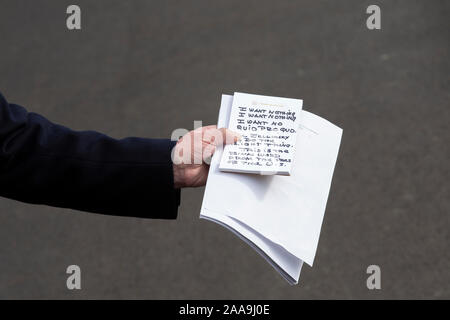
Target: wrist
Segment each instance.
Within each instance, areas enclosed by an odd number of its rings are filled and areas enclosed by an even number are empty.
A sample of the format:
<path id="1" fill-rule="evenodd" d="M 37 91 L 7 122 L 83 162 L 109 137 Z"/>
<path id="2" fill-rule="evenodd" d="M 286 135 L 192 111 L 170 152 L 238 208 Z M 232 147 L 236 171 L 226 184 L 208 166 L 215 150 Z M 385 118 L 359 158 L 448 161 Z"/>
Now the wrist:
<path id="1" fill-rule="evenodd" d="M 179 189 L 184 187 L 184 169 L 182 168 L 178 165 L 173 164 L 173 175 L 174 187 L 175 189 Z"/>

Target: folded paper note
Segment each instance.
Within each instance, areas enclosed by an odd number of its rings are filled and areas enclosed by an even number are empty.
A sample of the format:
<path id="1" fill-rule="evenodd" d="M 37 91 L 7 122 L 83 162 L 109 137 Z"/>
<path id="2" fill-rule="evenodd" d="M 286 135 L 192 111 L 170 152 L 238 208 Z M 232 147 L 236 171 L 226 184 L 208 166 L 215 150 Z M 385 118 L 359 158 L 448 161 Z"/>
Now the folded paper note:
<path id="1" fill-rule="evenodd" d="M 302 100 L 240 93 L 235 93 L 231 107 L 228 128 L 239 133 L 242 137 L 239 142 L 225 147 L 219 167 L 220 171 L 250 173 L 268 175 L 276 174 L 283 175 L 290 175 L 294 158 L 300 112 L 302 108 Z"/>
<path id="2" fill-rule="evenodd" d="M 342 134 L 342 130 L 326 120 L 306 111 L 300 111 L 296 137 L 296 144 L 290 176 L 276 175 L 259 175 L 224 172 L 218 169 L 224 154 L 223 149 L 219 148 L 212 158 L 200 215 L 201 218 L 213 221 L 229 229 L 250 245 L 260 254 L 291 284 L 297 284 L 304 261 L 312 267 L 316 250 Z M 233 96 L 223 95 L 219 114 L 218 127 L 229 127 L 232 112 Z"/>

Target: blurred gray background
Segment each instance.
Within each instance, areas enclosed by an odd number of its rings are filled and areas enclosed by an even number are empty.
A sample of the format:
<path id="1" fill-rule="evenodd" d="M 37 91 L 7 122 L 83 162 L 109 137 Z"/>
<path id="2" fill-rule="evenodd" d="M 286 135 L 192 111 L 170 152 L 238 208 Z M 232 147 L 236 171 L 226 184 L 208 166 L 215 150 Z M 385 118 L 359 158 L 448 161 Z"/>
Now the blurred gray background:
<path id="1" fill-rule="evenodd" d="M 450 298 L 449 102 L 450 1 L 249 1 L 245 0 L 205 1 L 94 0 L 59 1 L 0 0 L 0 90 L 10 102 L 18 103 L 59 123 L 78 130 L 97 130 L 118 138 L 129 136 L 169 137 L 175 128 L 192 129 L 194 120 L 202 120 L 204 125 L 216 123 L 221 94 L 237 91 L 304 99 L 304 108 L 329 120 L 345 129 L 326 212 L 314 267 L 304 266 L 298 286 L 290 286 L 254 251 L 230 232 L 213 223 L 198 219 L 204 189 L 183 190 L 178 221 L 165 221 L 112 217 L 42 206 L 34 206 L 0 198 L 0 298 L 76 299 L 81 298 L 271 299 L 356 298 Z M 69 31 L 66 27 L 66 7 L 74 2 L 82 9 L 82 31 Z M 69 291 L 66 287 L 66 267 L 73 263 L 82 268 L 82 291 Z M 372 32 L 366 28 L 366 9 L 371 3 L 381 6 L 382 30 Z M 372 264 L 380 265 L 382 273 L 382 290 L 369 291 L 366 286 L 366 267 Z"/>

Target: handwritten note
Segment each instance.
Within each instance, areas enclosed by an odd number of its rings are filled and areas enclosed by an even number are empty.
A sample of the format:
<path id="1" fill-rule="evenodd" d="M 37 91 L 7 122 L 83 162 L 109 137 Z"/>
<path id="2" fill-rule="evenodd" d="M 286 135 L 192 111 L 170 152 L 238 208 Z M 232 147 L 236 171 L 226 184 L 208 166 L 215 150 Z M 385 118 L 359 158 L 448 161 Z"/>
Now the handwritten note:
<path id="1" fill-rule="evenodd" d="M 264 96 L 241 93 L 235 93 L 229 121 L 228 128 L 241 134 L 242 139 L 234 145 L 227 145 L 224 149 L 219 168 L 222 171 L 251 173 L 268 175 L 273 174 L 290 175 L 295 149 L 296 138 L 299 125 L 299 118 L 303 100 Z"/>

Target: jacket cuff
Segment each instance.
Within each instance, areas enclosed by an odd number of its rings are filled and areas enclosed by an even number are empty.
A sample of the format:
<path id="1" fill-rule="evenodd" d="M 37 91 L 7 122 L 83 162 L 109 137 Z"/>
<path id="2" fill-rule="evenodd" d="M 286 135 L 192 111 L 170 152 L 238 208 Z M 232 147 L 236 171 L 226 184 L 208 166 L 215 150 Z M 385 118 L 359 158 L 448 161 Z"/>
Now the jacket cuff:
<path id="1" fill-rule="evenodd" d="M 162 139 L 157 142 L 159 142 L 160 150 L 154 150 L 154 152 L 158 152 L 163 158 L 160 166 L 158 165 L 158 170 L 162 170 L 158 173 L 153 173 L 153 177 L 161 177 L 163 181 L 154 181 L 153 179 L 151 190 L 157 197 L 153 204 L 157 203 L 157 205 L 151 206 L 150 211 L 147 217 L 155 219 L 176 219 L 178 215 L 178 210 L 181 200 L 181 190 L 174 188 L 173 164 L 171 154 L 177 142 L 166 139 Z M 150 198 L 155 199 L 155 195 Z M 153 140 L 152 146 L 155 145 Z M 155 188 L 155 182 L 157 183 L 156 188 Z"/>

